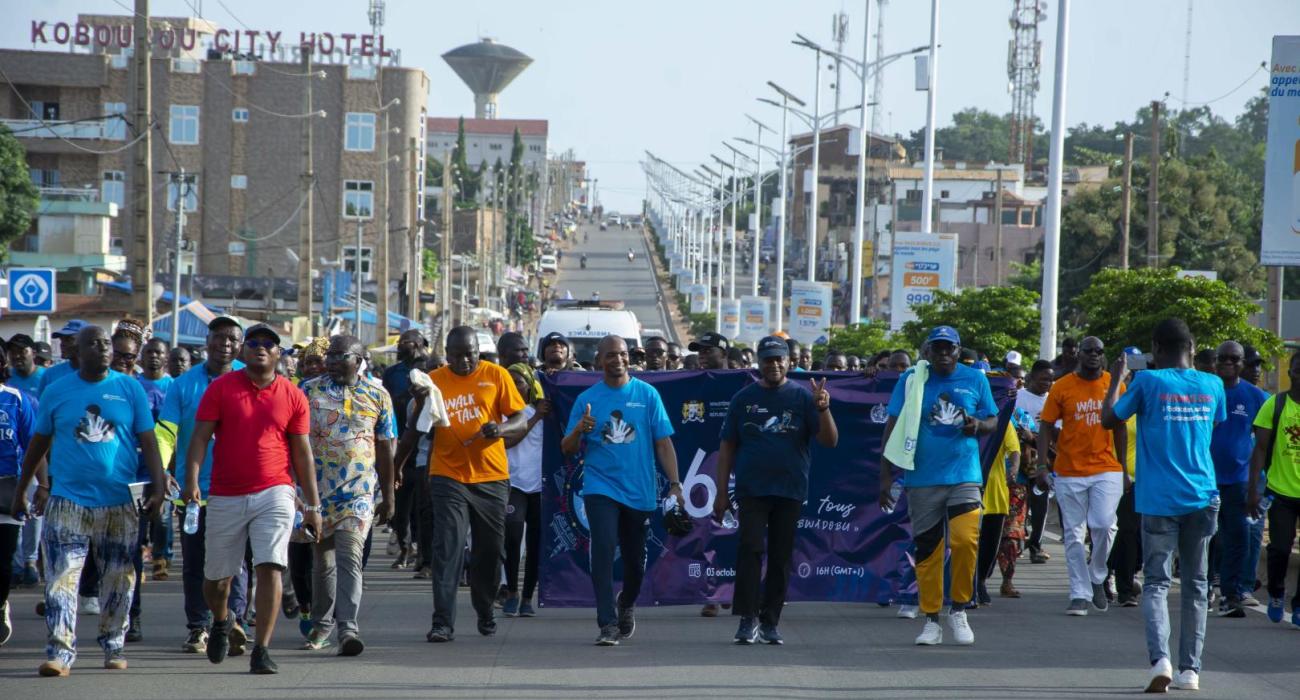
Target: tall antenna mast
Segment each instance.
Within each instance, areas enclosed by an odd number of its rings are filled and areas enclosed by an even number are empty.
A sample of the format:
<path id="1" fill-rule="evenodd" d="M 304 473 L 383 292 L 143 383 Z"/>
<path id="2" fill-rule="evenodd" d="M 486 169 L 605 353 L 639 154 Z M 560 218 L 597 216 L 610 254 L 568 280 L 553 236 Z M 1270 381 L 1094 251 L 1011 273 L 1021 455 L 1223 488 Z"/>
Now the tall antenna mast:
<path id="1" fill-rule="evenodd" d="M 884 55 L 883 49 L 884 11 L 887 0 L 878 0 L 878 5 L 875 43 L 876 51 L 875 59 L 876 67 L 874 75 L 872 88 L 871 127 L 871 133 L 880 133 L 883 98 L 883 73 L 880 62 Z"/>
<path id="2" fill-rule="evenodd" d="M 1187 11 L 1185 41 L 1185 47 L 1182 88 L 1182 100 L 1184 109 L 1188 106 L 1192 44 L 1193 8 L 1194 0 L 1187 0 Z"/>
<path id="3" fill-rule="evenodd" d="M 845 45 L 848 35 L 848 26 L 849 18 L 847 14 L 841 11 L 833 15 L 832 30 L 832 39 L 836 46 L 836 51 L 839 55 L 844 53 Z M 837 55 L 834 66 L 835 73 L 834 90 L 834 113 L 837 117 L 840 109 L 842 66 L 841 60 Z"/>
<path id="4" fill-rule="evenodd" d="M 369 0 L 368 18 L 372 29 L 372 34 L 377 35 L 382 34 L 385 16 L 385 0 Z"/>
<path id="5" fill-rule="evenodd" d="M 1038 37 L 1038 25 L 1046 19 L 1046 3 L 1041 0 L 1013 0 L 1013 9 L 1009 21 L 1013 34 L 1009 44 L 1007 64 L 1009 82 L 1008 89 L 1012 97 L 1012 108 L 1010 126 L 1010 143 L 1008 159 L 1010 163 L 1024 163 L 1027 170 L 1033 163 L 1034 102 L 1040 87 L 1039 77 L 1042 63 L 1042 44 Z"/>

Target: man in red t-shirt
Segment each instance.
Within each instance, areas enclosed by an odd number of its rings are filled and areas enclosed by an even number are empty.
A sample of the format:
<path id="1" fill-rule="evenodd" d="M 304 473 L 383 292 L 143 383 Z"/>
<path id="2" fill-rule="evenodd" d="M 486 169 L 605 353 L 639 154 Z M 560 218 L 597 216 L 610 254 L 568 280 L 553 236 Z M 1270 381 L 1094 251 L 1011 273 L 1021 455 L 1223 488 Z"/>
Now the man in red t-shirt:
<path id="1" fill-rule="evenodd" d="M 293 528 L 295 505 L 294 475 L 303 495 L 304 529 L 318 539 L 321 525 L 315 473 L 309 440 L 309 408 L 303 392 L 275 372 L 280 356 L 280 336 L 268 326 L 260 324 L 246 330 L 241 355 L 245 369 L 225 374 L 208 385 L 196 412 L 196 421 L 188 455 L 185 501 L 200 500 L 198 476 L 209 439 L 215 437 L 206 522 L 204 580 L 204 596 L 214 616 L 207 652 L 210 662 L 219 664 L 230 650 L 228 636 L 232 623 L 226 603 L 232 577 L 239 572 L 248 543 L 256 570 L 256 636 L 249 667 L 253 673 L 269 674 L 279 671 L 267 652 L 281 596 L 281 573 L 288 565 L 288 542 Z"/>

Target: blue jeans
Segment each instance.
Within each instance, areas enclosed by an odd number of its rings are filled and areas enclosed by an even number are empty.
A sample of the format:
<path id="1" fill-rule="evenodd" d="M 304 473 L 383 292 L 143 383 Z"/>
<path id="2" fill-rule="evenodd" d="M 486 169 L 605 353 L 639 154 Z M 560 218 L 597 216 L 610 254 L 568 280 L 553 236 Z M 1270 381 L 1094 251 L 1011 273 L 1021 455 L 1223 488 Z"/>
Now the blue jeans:
<path id="1" fill-rule="evenodd" d="M 590 548 L 590 566 L 596 602 L 598 624 L 601 628 L 618 622 L 614 589 L 613 570 L 616 548 L 621 551 L 623 567 L 622 590 L 619 603 L 621 607 L 632 607 L 639 595 L 645 571 L 647 522 L 652 512 L 637 510 L 603 495 L 586 495 L 584 502 L 591 535 Z"/>
<path id="2" fill-rule="evenodd" d="M 1174 558 L 1179 558 L 1181 574 L 1180 627 L 1178 670 L 1200 671 L 1208 604 L 1207 550 L 1209 541 L 1215 532 L 1220 502 L 1217 496 L 1205 508 L 1178 516 L 1142 515 L 1142 535 L 1144 582 L 1143 587 L 1142 610 L 1146 625 L 1146 641 L 1151 664 L 1170 656 L 1169 647 L 1170 624 L 1167 600 Z"/>
<path id="3" fill-rule="evenodd" d="M 1224 596 L 1238 599 L 1253 591 L 1255 580 L 1255 569 L 1254 560 L 1247 564 L 1250 545 L 1250 535 L 1245 507 L 1247 488 L 1247 483 L 1219 484 L 1221 507 L 1218 516 L 1219 568 L 1218 573 L 1220 588 Z"/>

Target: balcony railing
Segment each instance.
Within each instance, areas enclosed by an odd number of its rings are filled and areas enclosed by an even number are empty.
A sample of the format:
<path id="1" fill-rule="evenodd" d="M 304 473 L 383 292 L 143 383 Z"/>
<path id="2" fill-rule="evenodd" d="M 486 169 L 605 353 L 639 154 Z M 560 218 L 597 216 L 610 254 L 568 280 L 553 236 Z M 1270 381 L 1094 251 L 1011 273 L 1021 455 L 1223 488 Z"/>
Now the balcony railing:
<path id="1" fill-rule="evenodd" d="M 23 138 L 105 139 L 120 139 L 124 137 L 124 124 L 117 118 L 108 120 L 56 121 L 28 119 L 0 119 L 0 123 L 4 124 L 16 137 Z"/>
<path id="2" fill-rule="evenodd" d="M 96 202 L 100 201 L 100 190 L 93 188 L 83 188 L 51 187 L 43 186 L 38 188 L 41 199 L 47 201 L 73 201 Z"/>

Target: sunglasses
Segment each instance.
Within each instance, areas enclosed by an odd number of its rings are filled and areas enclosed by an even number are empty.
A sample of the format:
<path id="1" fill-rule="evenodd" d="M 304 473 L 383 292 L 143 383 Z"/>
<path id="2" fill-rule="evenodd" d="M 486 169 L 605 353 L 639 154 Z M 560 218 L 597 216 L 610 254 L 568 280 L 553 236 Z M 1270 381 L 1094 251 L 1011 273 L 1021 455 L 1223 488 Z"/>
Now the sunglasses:
<path id="1" fill-rule="evenodd" d="M 249 339 L 244 341 L 244 345 L 249 348 L 270 350 L 279 346 L 276 342 L 268 339 L 266 340 Z"/>
<path id="2" fill-rule="evenodd" d="M 326 360 L 344 360 L 350 357 L 360 357 L 356 353 L 350 352 L 327 352 L 324 356 Z"/>

